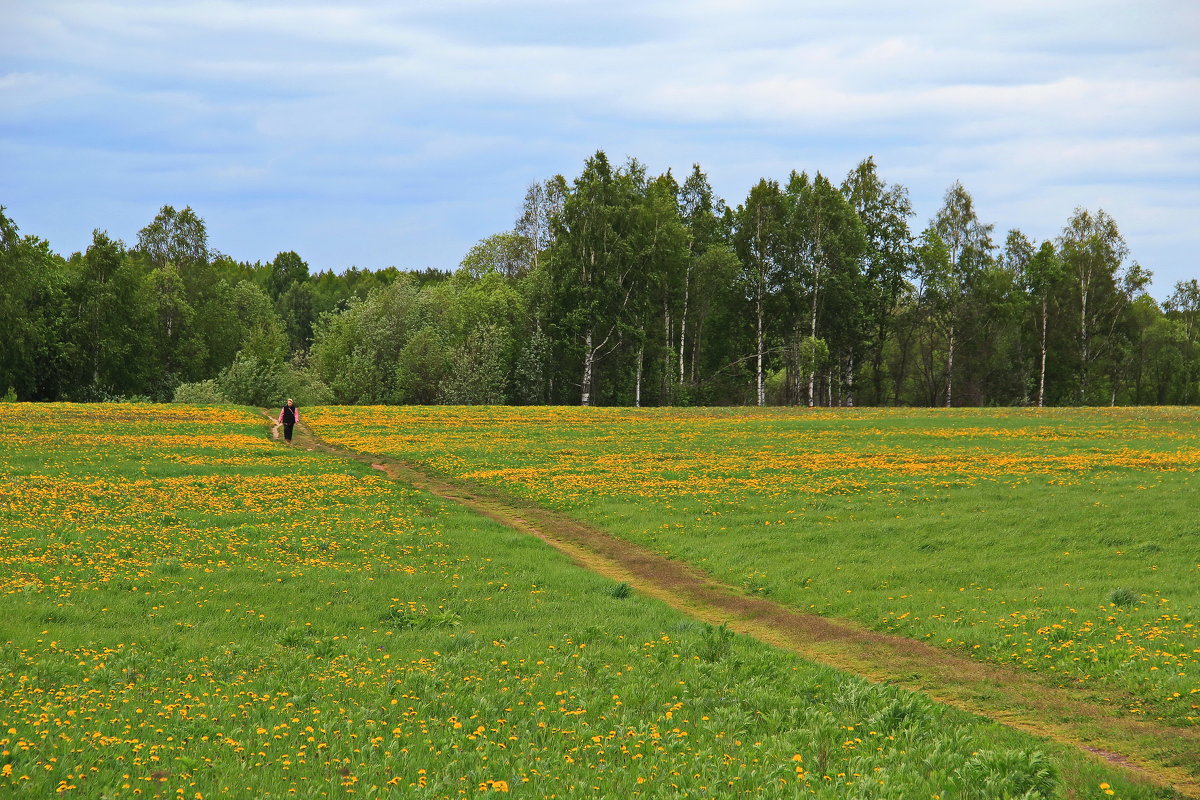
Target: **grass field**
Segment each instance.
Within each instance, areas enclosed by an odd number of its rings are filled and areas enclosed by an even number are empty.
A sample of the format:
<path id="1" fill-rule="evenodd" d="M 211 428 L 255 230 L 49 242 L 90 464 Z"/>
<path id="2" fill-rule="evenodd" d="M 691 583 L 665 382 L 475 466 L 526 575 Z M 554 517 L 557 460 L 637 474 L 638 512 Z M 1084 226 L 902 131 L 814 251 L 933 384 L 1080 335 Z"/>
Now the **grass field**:
<path id="1" fill-rule="evenodd" d="M 682 616 L 575 566 L 543 543 L 422 495 L 362 466 L 270 442 L 264 424 L 248 410 L 139 405 L 0 405 L 0 796 L 183 797 L 471 796 L 501 792 L 526 797 L 814 796 L 828 798 L 1162 797 L 1168 794 L 1128 782 L 1114 767 L 896 689 L 873 685 Z M 711 517 L 690 545 L 700 548 L 723 527 L 743 541 L 754 508 L 778 507 L 765 532 L 788 531 L 788 511 L 834 517 L 824 534 L 838 536 L 848 495 L 814 493 L 802 507 L 784 508 L 780 488 L 701 498 L 648 485 L 645 496 L 621 493 L 616 470 L 610 489 L 590 495 L 581 482 L 559 496 L 527 479 L 526 491 L 615 523 L 626 508 L 637 534 L 660 544 L 681 540 L 705 503 Z M 464 470 L 470 425 L 496 425 L 470 412 L 364 417 L 416 436 L 457 436 L 443 466 L 489 481 L 487 464 Z M 826 581 L 814 577 L 807 589 L 764 563 L 752 568 L 749 588 L 800 598 Z M 902 513 L 934 510 L 941 488 L 920 502 L 882 495 L 877 501 Z M 319 426 L 350 436 L 352 421 L 340 411 L 313 415 Z M 579 448 L 616 446 L 563 425 Z M 605 420 L 616 436 L 640 420 L 615 414 Z M 823 610 L 843 613 L 831 590 Z M 375 430 L 370 444 L 398 445 Z M 1119 611 L 1122 620 L 1144 612 L 1141 605 Z M 1183 605 L 1163 584 L 1157 597 Z M 1154 574 L 1172 574 L 1165 557 Z"/>
<path id="2" fill-rule="evenodd" d="M 1200 477 L 1200 413 L 1191 409 L 926 410 L 808 409 L 330 408 L 309 415 L 315 430 L 331 441 L 424 464 L 448 476 L 494 488 L 569 512 L 639 544 L 697 565 L 724 582 L 796 607 L 959 649 L 979 658 L 1027 669 L 1100 696 L 1118 689 L 1131 714 L 1145 714 L 1184 726 L 1200 722 L 1200 550 L 1195 506 Z"/>

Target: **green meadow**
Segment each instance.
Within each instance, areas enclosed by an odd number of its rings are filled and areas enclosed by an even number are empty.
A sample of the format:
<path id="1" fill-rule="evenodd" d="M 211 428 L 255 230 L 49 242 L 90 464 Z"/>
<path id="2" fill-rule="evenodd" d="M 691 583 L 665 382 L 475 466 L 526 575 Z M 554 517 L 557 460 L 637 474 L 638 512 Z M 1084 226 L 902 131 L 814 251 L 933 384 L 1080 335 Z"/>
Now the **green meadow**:
<path id="1" fill-rule="evenodd" d="M 501 792 L 529 798 L 596 797 L 1047 798 L 1168 797 L 1085 754 L 934 703 L 922 695 L 864 681 L 684 616 L 577 566 L 545 544 L 394 482 L 365 466 L 270 441 L 264 422 L 248 409 L 120 404 L 75 406 L 0 404 L 0 795 L 16 797 L 468 797 Z M 703 504 L 683 495 L 664 506 L 651 489 L 645 502 L 610 493 L 553 500 L 631 536 L 746 581 L 745 589 L 831 614 L 852 613 L 857 596 L 898 591 L 871 583 L 873 549 L 850 560 L 850 545 L 798 553 L 786 570 L 760 551 L 806 535 L 832 540 L 851 530 L 854 494 L 777 495 L 755 506 L 731 495 Z M 1147 521 L 1134 542 L 1162 542 L 1154 557 L 1161 584 L 1119 582 L 1139 594 L 1135 603 L 1110 607 L 1124 621 L 1186 608 L 1189 597 L 1173 587 L 1176 543 Z M 895 510 L 901 530 L 923 530 L 905 516 L 968 515 L 967 503 L 940 500 L 948 488 L 875 500 L 869 520 Z M 587 423 L 563 423 L 561 446 L 530 430 L 530 443 L 562 450 L 617 446 L 626 422 L 614 417 L 589 435 Z M 939 562 L 955 578 L 969 567 L 951 560 L 964 547 L 942 528 Z M 963 585 L 973 606 L 990 609 L 1016 594 L 996 581 L 997 596 Z M 372 442 L 405 426 L 399 409 L 363 428 Z M 922 546 L 893 535 L 896 565 Z M 317 431 L 333 431 L 334 410 L 312 414 Z M 474 470 L 459 441 L 444 457 Z M 463 437 L 482 411 L 439 412 L 459 415 Z M 830 523 L 809 533 L 794 517 Z M 988 513 L 998 517 L 1005 493 L 997 493 Z M 947 587 L 955 580 L 927 575 L 921 579 Z M 731 555 L 754 536 L 739 565 Z M 539 458 L 513 448 L 511 460 Z"/>
<path id="2" fill-rule="evenodd" d="M 1194 508 L 1200 481 L 1200 413 L 1191 409 L 809 409 L 345 408 L 316 409 L 310 417 L 315 431 L 332 441 L 409 460 L 454 478 L 568 512 L 632 542 L 696 565 L 723 582 L 801 610 L 852 620 L 1038 674 L 1053 683 L 1126 705 L 1128 712 L 1187 727 L 1200 721 L 1200 528 Z"/>

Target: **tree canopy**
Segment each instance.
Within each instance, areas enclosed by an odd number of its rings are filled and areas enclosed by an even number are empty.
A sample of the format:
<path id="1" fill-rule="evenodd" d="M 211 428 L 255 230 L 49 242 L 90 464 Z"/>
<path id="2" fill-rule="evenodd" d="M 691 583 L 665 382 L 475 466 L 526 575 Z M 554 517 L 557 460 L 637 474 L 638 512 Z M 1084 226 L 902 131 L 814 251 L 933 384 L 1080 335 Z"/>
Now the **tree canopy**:
<path id="1" fill-rule="evenodd" d="M 838 183 L 820 172 L 793 171 L 783 180 L 763 177 L 734 205 L 717 197 L 699 164 L 680 182 L 669 172 L 656 176 L 635 158 L 616 165 L 598 150 L 573 179 L 558 175 L 529 185 L 512 228 L 486 236 L 464 253 L 458 269 L 312 271 L 299 253 L 284 250 L 268 263 L 239 262 L 212 249 L 203 219 L 190 208 L 163 207 L 128 246 L 98 228 L 85 252 L 61 257 L 45 240 L 25 235 L 0 207 L 0 394 L 23 400 L 181 399 L 265 403 L 293 395 L 303 403 L 976 405 L 1195 403 L 1200 395 L 1200 287 L 1195 279 L 1178 283 L 1162 305 L 1144 293 L 1151 274 L 1134 260 L 1115 220 L 1102 209 L 1077 208 L 1055 238 L 1035 242 L 1016 229 L 1000 237 L 982 217 L 968 188 L 954 181 L 934 217 L 917 229 L 906 187 L 885 181 L 872 157 L 862 161 Z"/>

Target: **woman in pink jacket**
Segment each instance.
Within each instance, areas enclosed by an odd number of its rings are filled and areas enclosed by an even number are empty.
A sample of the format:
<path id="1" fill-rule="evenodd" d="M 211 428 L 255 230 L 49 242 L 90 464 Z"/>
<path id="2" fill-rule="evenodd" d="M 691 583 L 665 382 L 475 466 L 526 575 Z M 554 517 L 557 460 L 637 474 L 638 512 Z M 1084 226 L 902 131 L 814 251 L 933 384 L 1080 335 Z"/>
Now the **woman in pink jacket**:
<path id="1" fill-rule="evenodd" d="M 291 442 L 294 425 L 299 421 L 300 415 L 293 399 L 289 398 L 286 403 L 282 408 L 278 420 L 283 426 L 285 442 L 290 444 Z"/>

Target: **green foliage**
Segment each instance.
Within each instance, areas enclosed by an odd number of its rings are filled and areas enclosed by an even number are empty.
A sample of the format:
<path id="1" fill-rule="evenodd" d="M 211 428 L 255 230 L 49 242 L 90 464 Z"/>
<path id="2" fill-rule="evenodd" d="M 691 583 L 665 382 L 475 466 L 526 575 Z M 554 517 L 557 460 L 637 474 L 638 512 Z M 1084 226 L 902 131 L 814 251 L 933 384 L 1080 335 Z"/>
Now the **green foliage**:
<path id="1" fill-rule="evenodd" d="M 853 169 L 842 184 L 842 190 L 863 224 L 865 246 L 863 270 L 865 279 L 860 285 L 865 328 L 864 334 L 870 358 L 867 368 L 869 381 L 868 391 L 859 393 L 871 404 L 881 404 L 886 401 L 885 385 L 889 375 L 883 356 L 901 312 L 901 302 L 915 267 L 912 257 L 909 220 L 914 214 L 906 187 L 887 184 L 878 174 L 873 157 L 868 157 Z"/>
<path id="2" fill-rule="evenodd" d="M 579 387 L 578 401 L 585 405 L 596 403 L 599 369 L 624 341 L 638 342 L 644 339 L 649 317 L 655 311 L 655 291 L 679 272 L 687 257 L 687 233 L 679 217 L 674 182 L 667 176 L 648 181 L 644 167 L 634 159 L 615 170 L 602 150 L 587 160 L 564 201 L 562 211 L 551 220 L 554 242 L 547 259 L 549 304 L 555 319 L 554 334 L 561 359 L 572 384 Z"/>
<path id="3" fill-rule="evenodd" d="M 317 376 L 328 385 L 339 402 L 364 403 L 413 402 L 406 393 L 408 387 L 397 390 L 397 378 L 402 360 L 401 356 L 415 332 L 427 326 L 440 309 L 431 291 L 423 291 L 410 279 L 400 279 L 386 287 L 374 290 L 364 300 L 351 302 L 343 313 L 324 315 L 319 322 L 310 356 Z M 420 385 L 417 390 L 436 399 L 437 386 Z M 427 368 L 410 358 L 404 366 L 416 368 L 413 374 L 422 374 Z"/>
<path id="4" fill-rule="evenodd" d="M 408 341 L 399 354 L 396 362 L 394 383 L 395 389 L 394 398 L 398 403 L 433 404 L 442 396 L 442 383 L 453 368 L 453 354 L 438 331 L 433 326 L 426 326 L 417 331 Z"/>
<path id="5" fill-rule="evenodd" d="M 1055 796 L 1058 783 L 1056 768 L 1044 752 L 1037 750 L 1028 751 L 983 749 L 974 754 L 963 766 L 960 773 L 963 779 L 964 796 L 981 800 L 1047 800 Z"/>
<path id="6" fill-rule="evenodd" d="M 609 596 L 615 599 L 621 600 L 629 598 L 633 593 L 630 585 L 626 582 L 621 582 L 612 586 L 608 591 Z"/>
<path id="7" fill-rule="evenodd" d="M 175 389 L 172 402 L 193 405 L 225 404 L 231 402 L 223 393 L 216 380 L 209 379 L 203 381 L 181 384 Z"/>
<path id="8" fill-rule="evenodd" d="M 824 367 L 829 359 L 830 353 L 828 345 L 823 339 L 811 337 L 803 337 L 796 342 L 794 359 L 797 370 L 801 375 L 816 371 Z"/>
<path id="9" fill-rule="evenodd" d="M 273 300 L 277 300 L 295 285 L 303 284 L 309 278 L 309 268 L 307 263 L 303 261 L 299 255 L 293 251 L 280 252 L 268 267 L 266 290 Z"/>
<path id="10" fill-rule="evenodd" d="M 511 346 L 504 332 L 496 325 L 485 323 L 475 329 L 455 354 L 448 372 L 441 382 L 441 400 L 447 404 L 470 405 L 497 405 L 505 402 L 506 374 Z"/>
<path id="11" fill-rule="evenodd" d="M 412 605 L 394 607 L 381 617 L 380 621 L 395 630 L 416 629 L 420 630 L 449 629 L 461 627 L 462 623 L 461 616 L 456 612 L 446 609 L 441 609 L 433 611 L 426 607 L 418 607 Z"/>
<path id="12" fill-rule="evenodd" d="M 268 361 L 246 352 L 238 353 L 233 363 L 214 381 L 221 395 L 238 404 L 265 407 L 280 405 L 287 395 L 288 386 L 286 370 L 283 365 Z"/>
<path id="13" fill-rule="evenodd" d="M 310 283 L 293 283 L 277 300 L 276 308 L 286 333 L 291 352 L 302 352 L 307 350 L 311 344 L 316 318 L 314 291 Z"/>
<path id="14" fill-rule="evenodd" d="M 293 398 L 299 406 L 327 405 L 333 403 L 334 399 L 333 393 L 329 386 L 325 384 L 307 362 L 306 358 L 298 354 L 284 370 L 282 396 Z"/>
<path id="15" fill-rule="evenodd" d="M 278 362 L 284 360 L 288 353 L 288 337 L 267 293 L 250 281 L 243 281 L 224 289 L 224 303 L 231 316 L 227 329 L 227 341 L 236 348 L 235 352 L 256 358 L 264 362 Z"/>
<path id="16" fill-rule="evenodd" d="M 1161 306 L 1144 292 L 1151 275 L 1133 260 L 1114 219 L 1105 212 L 1076 209 L 1055 241 L 1037 242 L 1012 229 L 998 251 L 968 189 L 956 182 L 915 242 L 907 189 L 883 180 L 872 157 L 861 161 L 838 187 L 823 174 L 793 170 L 784 182 L 763 177 L 734 208 L 718 197 L 698 164 L 680 185 L 671 172 L 655 176 L 633 157 L 618 167 L 597 150 L 572 180 L 560 175 L 530 185 L 516 227 L 484 237 L 464 255 L 458 270 L 350 269 L 313 274 L 296 251 L 283 251 L 267 264 L 239 262 L 210 248 L 205 222 L 193 209 L 163 206 L 130 249 L 98 229 L 86 251 L 63 260 L 38 238 L 22 236 L 0 208 L 0 386 L 13 386 L 19 398 L 92 400 L 140 394 L 167 401 L 179 384 L 218 378 L 242 352 L 268 364 L 310 353 L 314 395 L 346 403 L 694 404 L 933 405 L 1191 404 L 1200 400 L 1200 287 L 1183 280 Z M 808 338 L 826 344 L 823 359 L 805 353 Z"/>
<path id="17" fill-rule="evenodd" d="M 511 401 L 519 405 L 528 405 L 541 404 L 547 402 L 547 376 L 551 351 L 551 341 L 541 330 L 537 330 L 520 346 L 513 372 Z"/>
<path id="18" fill-rule="evenodd" d="M 1129 305 L 1149 280 L 1149 276 L 1137 264 L 1127 265 L 1128 247 L 1114 219 L 1101 209 L 1094 214 L 1086 209 L 1077 208 L 1058 238 L 1058 248 L 1065 276 L 1063 304 L 1072 310 L 1072 340 L 1068 352 L 1075 367 L 1073 377 L 1074 401 L 1081 404 L 1101 404 L 1114 402 L 1117 388 L 1112 380 L 1123 365 L 1123 353 L 1127 340 L 1113 323 L 1128 311 Z"/>
<path id="19" fill-rule="evenodd" d="M 75 379 L 79 387 L 76 393 L 80 399 L 98 399 L 103 397 L 145 391 L 147 373 L 153 360 L 153 322 L 147 306 L 147 275 L 129 255 L 120 241 L 114 241 L 101 231 L 94 231 L 92 243 L 78 262 L 72 294 L 77 298 L 78 316 L 74 323 L 71 338 L 75 355 Z"/>
<path id="20" fill-rule="evenodd" d="M 768 305 L 772 300 L 785 259 L 783 234 L 786 211 L 784 199 L 777 181 L 762 179 L 751 189 L 744 205 L 739 206 L 736 213 L 734 244 L 742 269 L 739 279 L 745 295 L 752 305 L 754 319 L 755 401 L 759 406 L 766 403 L 765 379 L 768 368 L 767 338 L 772 332 Z"/>
<path id="21" fill-rule="evenodd" d="M 151 309 L 153 317 L 154 342 L 158 349 L 157 360 L 167 376 L 191 377 L 195 375 L 203 358 L 203 344 L 191 324 L 195 316 L 195 310 L 186 295 L 184 283 L 178 268 L 171 262 L 156 268 L 148 276 Z"/>
<path id="22" fill-rule="evenodd" d="M 164 205 L 151 223 L 138 233 L 138 251 L 146 256 L 157 268 L 170 264 L 190 274 L 194 274 L 209 260 L 206 224 L 189 206 L 180 211 L 169 205 Z"/>
<path id="23" fill-rule="evenodd" d="M 1119 607 L 1131 607 L 1137 605 L 1141 600 L 1140 594 L 1128 588 L 1115 588 L 1108 593 L 1107 600 L 1109 604 Z"/>
<path id="24" fill-rule="evenodd" d="M 489 236 L 472 246 L 460 264 L 460 268 L 476 279 L 492 273 L 511 278 L 528 273 L 530 256 L 528 239 L 513 232 L 507 232 Z"/>
<path id="25" fill-rule="evenodd" d="M 709 663 L 717 663 L 728 657 L 732 649 L 734 634 L 729 629 L 727 623 L 722 623 L 719 627 L 705 624 L 701 631 L 701 636 L 697 649 L 697 654 L 700 659 Z"/>
<path id="26" fill-rule="evenodd" d="M 830 359 L 830 348 L 824 339 L 808 336 L 795 336 L 787 352 L 787 367 L 774 376 L 768 396 L 778 403 L 784 404 L 804 402 L 807 398 L 806 383 L 827 366 Z"/>

